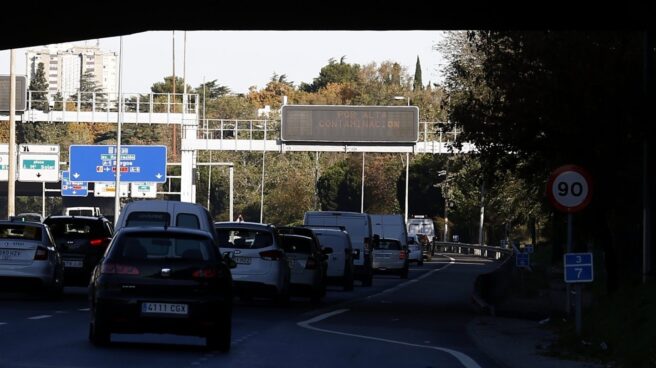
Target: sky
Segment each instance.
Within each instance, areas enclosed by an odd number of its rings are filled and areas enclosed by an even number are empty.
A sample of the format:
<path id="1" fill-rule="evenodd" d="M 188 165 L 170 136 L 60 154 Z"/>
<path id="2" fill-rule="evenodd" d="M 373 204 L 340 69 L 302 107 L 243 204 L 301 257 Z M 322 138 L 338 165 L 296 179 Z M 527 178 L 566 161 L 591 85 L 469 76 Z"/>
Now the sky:
<path id="1" fill-rule="evenodd" d="M 311 83 L 331 58 L 338 60 L 344 55 L 347 63 L 367 64 L 388 61 L 397 62 L 413 76 L 415 71 L 416 57 L 420 58 L 423 83 L 440 82 L 442 78 L 439 70 L 444 66 L 444 61 L 434 47 L 444 36 L 444 31 L 427 31 L 186 31 L 186 48 L 183 31 L 175 31 L 175 74 L 179 77 L 186 76 L 188 86 L 196 87 L 205 81 L 217 80 L 218 84 L 229 87 L 232 93 L 247 93 L 250 86 L 264 87 L 274 73 L 287 76 L 287 80 L 298 86 L 301 82 Z M 165 76 L 173 75 L 173 31 L 151 31 L 123 36 L 123 93 L 146 93 L 154 83 L 163 81 Z M 99 45 L 102 50 L 120 52 L 120 37 L 112 37 L 75 42 L 70 45 Z M 25 75 L 25 50 L 30 48 L 16 49 L 15 55 L 16 61 L 15 70 L 17 75 Z M 0 74 L 10 74 L 10 54 L 9 50 L 1 50 L 0 55 Z"/>

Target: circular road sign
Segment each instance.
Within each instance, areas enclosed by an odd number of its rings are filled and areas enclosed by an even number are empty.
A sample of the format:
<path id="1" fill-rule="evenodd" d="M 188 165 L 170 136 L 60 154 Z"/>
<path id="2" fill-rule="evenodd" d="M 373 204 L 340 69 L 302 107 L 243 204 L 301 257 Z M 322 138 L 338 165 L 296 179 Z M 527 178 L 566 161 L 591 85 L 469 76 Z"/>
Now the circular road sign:
<path id="1" fill-rule="evenodd" d="M 592 194 L 592 182 L 591 177 L 585 169 L 575 165 L 566 165 L 558 168 L 552 172 L 547 183 L 547 195 L 550 201 L 558 210 L 569 213 L 577 212 L 585 208 L 591 200 Z"/>

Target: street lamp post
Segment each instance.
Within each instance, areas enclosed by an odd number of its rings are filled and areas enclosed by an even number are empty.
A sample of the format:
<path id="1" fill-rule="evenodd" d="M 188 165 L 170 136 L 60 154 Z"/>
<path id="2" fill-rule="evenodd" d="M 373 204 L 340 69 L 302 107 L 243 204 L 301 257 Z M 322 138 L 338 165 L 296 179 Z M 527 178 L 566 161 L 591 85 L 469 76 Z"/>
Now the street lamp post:
<path id="1" fill-rule="evenodd" d="M 449 207 L 447 190 L 448 181 L 448 177 L 447 172 L 446 170 L 442 170 L 438 172 L 438 176 L 445 176 L 444 184 L 443 184 L 442 188 L 442 192 L 444 199 L 444 237 L 443 241 L 448 241 L 448 207 Z"/>

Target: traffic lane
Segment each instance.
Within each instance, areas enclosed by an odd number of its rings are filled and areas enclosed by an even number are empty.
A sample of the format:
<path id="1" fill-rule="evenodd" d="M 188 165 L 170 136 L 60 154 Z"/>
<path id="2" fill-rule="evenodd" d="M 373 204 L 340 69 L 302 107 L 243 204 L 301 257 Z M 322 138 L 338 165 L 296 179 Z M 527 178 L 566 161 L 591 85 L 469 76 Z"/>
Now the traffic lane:
<path id="1" fill-rule="evenodd" d="M 0 323 L 4 323 L 8 324 L 13 321 L 19 321 L 31 317 L 43 315 L 52 315 L 56 314 L 88 307 L 88 295 L 87 288 L 79 287 L 66 287 L 61 298 L 57 299 L 50 299 L 42 295 L 35 293 L 0 293 Z"/>
<path id="2" fill-rule="evenodd" d="M 316 333 L 333 334 L 338 333 L 349 334 L 351 338 L 363 340 L 374 339 L 383 339 L 388 341 L 373 340 L 396 347 L 400 343 L 417 345 L 417 347 L 404 345 L 409 349 L 420 349 L 412 355 L 425 366 L 433 366 L 438 361 L 448 367 L 460 367 L 464 365 L 451 354 L 435 350 L 439 347 L 462 353 L 474 360 L 480 367 L 497 367 L 496 363 L 476 348 L 466 333 L 466 325 L 476 315 L 471 303 L 471 294 L 475 278 L 478 274 L 487 272 L 499 266 L 495 262 L 482 262 L 469 256 L 457 256 L 452 264 L 417 281 L 409 281 L 391 291 L 373 296 L 362 302 L 351 305 L 348 311 L 327 318 L 310 325 L 326 331 Z"/>

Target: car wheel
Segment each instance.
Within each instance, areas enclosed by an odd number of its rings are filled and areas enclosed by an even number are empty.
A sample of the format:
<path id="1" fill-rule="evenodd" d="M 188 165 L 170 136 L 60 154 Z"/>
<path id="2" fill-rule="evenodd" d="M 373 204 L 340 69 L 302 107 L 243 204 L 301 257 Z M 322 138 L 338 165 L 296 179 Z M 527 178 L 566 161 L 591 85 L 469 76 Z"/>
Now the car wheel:
<path id="1" fill-rule="evenodd" d="M 90 322 L 89 327 L 89 340 L 93 345 L 98 346 L 107 346 L 110 342 L 110 336 L 111 334 L 108 328 L 101 322 L 94 318 L 94 321 Z"/>
<path id="2" fill-rule="evenodd" d="M 222 352 L 229 352 L 231 347 L 231 316 L 229 315 L 223 323 L 219 327 L 219 331 L 214 331 L 207 335 L 206 340 L 206 347 L 210 350 L 218 350 Z"/>
<path id="3" fill-rule="evenodd" d="M 354 288 L 354 281 L 353 276 L 351 273 L 344 277 L 343 284 L 343 290 L 346 291 L 352 291 Z"/>
<path id="4" fill-rule="evenodd" d="M 423 266 L 424 262 L 423 263 L 423 259 L 422 259 L 418 261 L 418 266 Z"/>
<path id="5" fill-rule="evenodd" d="M 362 285 L 367 287 L 372 286 L 373 276 L 373 272 L 369 274 L 365 276 L 365 277 L 362 281 Z"/>
<path id="6" fill-rule="evenodd" d="M 53 284 L 47 289 L 46 294 L 49 299 L 58 299 L 62 297 L 64 287 L 63 270 L 56 270 L 53 276 Z"/>
<path id="7" fill-rule="evenodd" d="M 406 268 L 402 269 L 400 274 L 400 278 L 405 279 L 409 278 L 408 277 L 409 270 L 406 266 Z"/>

